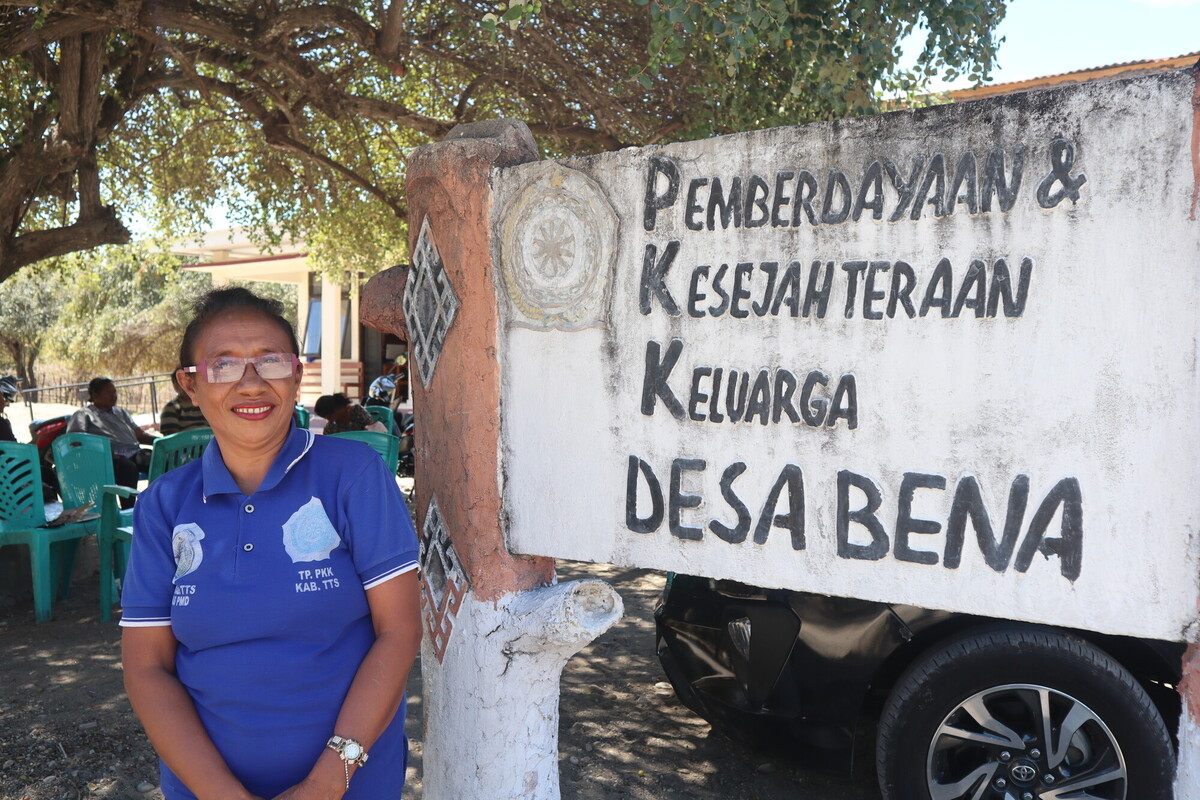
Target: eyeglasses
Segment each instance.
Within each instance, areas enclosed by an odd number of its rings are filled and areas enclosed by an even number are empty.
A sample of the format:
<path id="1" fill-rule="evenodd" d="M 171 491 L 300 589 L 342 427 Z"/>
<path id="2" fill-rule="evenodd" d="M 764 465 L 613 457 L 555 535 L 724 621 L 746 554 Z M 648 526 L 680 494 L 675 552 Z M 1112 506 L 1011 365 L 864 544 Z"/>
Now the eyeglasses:
<path id="1" fill-rule="evenodd" d="M 203 374 L 207 382 L 211 384 L 233 383 L 241 380 L 247 364 L 252 364 L 260 377 L 265 380 L 289 378 L 293 376 L 299 364 L 299 360 L 296 355 L 289 353 L 270 353 L 248 358 L 224 356 L 212 359 L 199 360 L 198 365 L 180 368 L 182 372 Z"/>

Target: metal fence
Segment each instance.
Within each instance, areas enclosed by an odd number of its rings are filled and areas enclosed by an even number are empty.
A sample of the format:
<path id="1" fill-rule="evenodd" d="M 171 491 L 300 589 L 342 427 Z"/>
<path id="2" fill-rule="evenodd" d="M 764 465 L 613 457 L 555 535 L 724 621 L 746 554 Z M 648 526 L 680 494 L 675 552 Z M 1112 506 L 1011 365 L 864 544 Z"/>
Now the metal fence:
<path id="1" fill-rule="evenodd" d="M 152 414 L 157 424 L 159 410 L 165 402 L 174 397 L 175 391 L 171 383 L 171 373 L 156 374 L 112 379 L 118 391 L 118 405 L 133 414 Z M 28 388 L 21 388 L 21 396 L 32 418 L 33 414 L 32 403 L 51 403 L 84 406 L 89 400 L 87 383 L 72 383 L 55 386 Z"/>

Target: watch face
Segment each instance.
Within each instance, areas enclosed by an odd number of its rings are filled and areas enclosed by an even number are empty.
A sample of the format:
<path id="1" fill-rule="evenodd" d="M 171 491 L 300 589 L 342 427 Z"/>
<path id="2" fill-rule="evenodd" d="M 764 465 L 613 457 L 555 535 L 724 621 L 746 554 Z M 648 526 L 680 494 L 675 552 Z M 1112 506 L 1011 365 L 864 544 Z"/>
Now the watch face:
<path id="1" fill-rule="evenodd" d="M 344 755 L 347 759 L 352 761 L 358 759 L 362 753 L 362 749 L 360 745 L 351 741 L 350 743 L 346 744 L 343 750 Z"/>

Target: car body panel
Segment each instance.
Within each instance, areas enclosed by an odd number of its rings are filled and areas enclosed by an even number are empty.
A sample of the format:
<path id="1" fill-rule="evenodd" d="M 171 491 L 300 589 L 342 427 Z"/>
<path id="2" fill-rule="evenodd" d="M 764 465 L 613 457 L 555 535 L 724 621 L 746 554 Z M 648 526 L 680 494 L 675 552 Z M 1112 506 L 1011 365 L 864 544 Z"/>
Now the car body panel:
<path id="1" fill-rule="evenodd" d="M 655 613 L 660 661 L 682 703 L 724 731 L 770 746 L 786 741 L 801 745 L 792 751 L 814 762 L 848 765 L 863 725 L 899 676 L 917 657 L 949 638 L 975 629 L 1022 624 L 928 609 L 752 586 L 692 576 L 673 575 Z M 1184 644 L 1104 636 L 1071 630 L 1112 655 L 1144 683 L 1173 731 L 1172 716 L 1178 716 L 1177 683 Z M 737 643 L 749 621 L 749 645 Z"/>

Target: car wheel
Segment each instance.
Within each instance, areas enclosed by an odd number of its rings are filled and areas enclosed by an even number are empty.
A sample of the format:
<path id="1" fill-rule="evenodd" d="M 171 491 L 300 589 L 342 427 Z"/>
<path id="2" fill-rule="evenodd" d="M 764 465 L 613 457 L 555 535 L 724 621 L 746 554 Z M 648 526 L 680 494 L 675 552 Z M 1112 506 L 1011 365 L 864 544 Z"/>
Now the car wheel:
<path id="1" fill-rule="evenodd" d="M 1046 630 L 1008 628 L 973 634 L 944 646 L 913 664 L 895 685 L 880 719 L 875 751 L 883 800 L 1064 800 L 1072 797 L 1096 800 L 1171 800 L 1174 751 L 1163 720 L 1146 692 L 1118 662 L 1081 639 Z"/>

